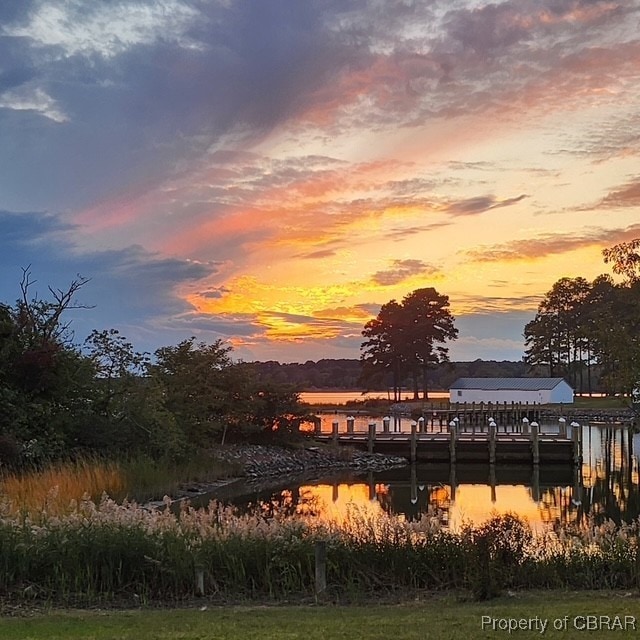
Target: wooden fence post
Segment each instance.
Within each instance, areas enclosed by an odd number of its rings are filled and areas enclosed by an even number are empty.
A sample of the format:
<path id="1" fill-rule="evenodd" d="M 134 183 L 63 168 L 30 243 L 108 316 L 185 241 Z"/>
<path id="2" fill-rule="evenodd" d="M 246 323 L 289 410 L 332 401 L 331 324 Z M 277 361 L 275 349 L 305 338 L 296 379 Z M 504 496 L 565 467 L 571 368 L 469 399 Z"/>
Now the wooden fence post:
<path id="1" fill-rule="evenodd" d="M 326 592 L 327 582 L 326 578 L 327 556 L 327 550 L 326 541 L 320 540 L 315 542 L 315 587 L 316 597 L 321 596 Z"/>
<path id="2" fill-rule="evenodd" d="M 205 595 L 204 580 L 204 567 L 199 564 L 195 564 L 195 596 L 201 597 Z"/>

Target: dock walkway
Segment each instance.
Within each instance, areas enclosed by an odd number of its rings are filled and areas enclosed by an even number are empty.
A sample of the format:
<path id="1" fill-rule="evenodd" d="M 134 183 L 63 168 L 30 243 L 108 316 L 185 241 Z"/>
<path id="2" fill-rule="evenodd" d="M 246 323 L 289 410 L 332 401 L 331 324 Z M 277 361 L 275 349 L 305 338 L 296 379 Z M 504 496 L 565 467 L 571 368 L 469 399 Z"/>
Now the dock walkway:
<path id="1" fill-rule="evenodd" d="M 366 432 L 355 432 L 352 419 L 348 419 L 342 431 L 339 422 L 333 422 L 331 433 L 322 433 L 319 427 L 314 435 L 317 440 L 340 446 L 349 446 L 367 451 L 407 457 L 411 462 L 472 462 L 548 464 L 568 463 L 579 464 L 582 457 L 581 430 L 575 422 L 567 429 L 566 424 L 561 422 L 557 433 L 541 433 L 539 425 L 535 422 L 511 427 L 505 425 L 502 430 L 494 423 L 484 428 L 477 428 L 473 425 L 461 429 L 456 421 L 452 421 L 445 430 L 436 430 L 423 423 L 411 422 L 411 432 L 393 432 L 388 421 L 384 423 L 381 433 L 376 423 L 370 423 Z"/>

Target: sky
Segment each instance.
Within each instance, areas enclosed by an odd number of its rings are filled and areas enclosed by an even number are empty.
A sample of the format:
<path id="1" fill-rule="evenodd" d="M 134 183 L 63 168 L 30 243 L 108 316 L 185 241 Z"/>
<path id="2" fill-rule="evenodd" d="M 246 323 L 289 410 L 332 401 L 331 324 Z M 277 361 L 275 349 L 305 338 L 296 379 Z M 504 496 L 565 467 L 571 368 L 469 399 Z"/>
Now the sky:
<path id="1" fill-rule="evenodd" d="M 89 280 L 76 295 L 83 308 L 71 312 L 74 340 L 80 345 L 92 329 L 117 329 L 140 351 L 152 351 L 193 336 L 208 343 L 220 339 L 232 346 L 234 359 L 289 362 L 359 357 L 363 326 L 387 302 L 428 286 L 448 296 L 460 337 L 449 345 L 451 360 L 521 360 L 524 329 L 544 295 L 559 278 L 611 273 L 602 260 L 602 249 L 640 236 L 640 0 L 422 0 L 9 0 L 0 4 L 0 301 L 11 304 L 19 297 L 23 268 L 31 271 L 32 293 L 46 299 L 48 286 L 63 290 L 79 275 Z"/>

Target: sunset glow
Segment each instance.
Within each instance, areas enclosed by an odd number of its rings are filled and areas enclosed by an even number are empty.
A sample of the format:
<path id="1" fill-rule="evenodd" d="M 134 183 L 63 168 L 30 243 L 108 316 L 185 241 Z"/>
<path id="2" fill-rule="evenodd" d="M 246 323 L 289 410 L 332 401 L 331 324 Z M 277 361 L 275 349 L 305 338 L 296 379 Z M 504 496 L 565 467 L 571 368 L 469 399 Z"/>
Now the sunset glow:
<path id="1" fill-rule="evenodd" d="M 0 136 L 3 300 L 14 300 L 21 267 L 30 264 L 40 283 L 62 286 L 78 273 L 92 279 L 82 301 L 92 308 L 73 321 L 80 339 L 93 328 L 118 327 L 140 350 L 151 350 L 194 334 L 204 341 L 228 340 L 239 359 L 294 361 L 332 357 L 358 358 L 362 327 L 387 301 L 431 285 L 449 297 L 461 338 L 450 347 L 452 360 L 522 358 L 524 324 L 534 316 L 539 300 L 561 276 L 592 278 L 609 270 L 602 260 L 602 248 L 640 236 L 640 184 L 638 130 L 640 123 L 640 2 L 612 0 L 507 0 L 499 2 L 433 0 L 421 3 L 328 2 L 201 2 L 129 0 L 112 5 L 30 0 L 0 11 Z"/>
<path id="2" fill-rule="evenodd" d="M 537 502 L 533 499 L 530 488 L 522 485 L 498 485 L 493 494 L 490 486 L 482 485 L 463 484 L 456 487 L 454 497 L 449 486 L 430 487 L 423 485 L 416 486 L 416 495 L 428 492 L 427 496 L 421 496 L 415 513 L 409 516 L 415 517 L 431 508 L 431 513 L 445 526 L 454 531 L 459 531 L 465 526 L 479 526 L 495 515 L 513 513 L 527 521 L 534 531 L 539 531 L 564 519 L 562 514 L 563 498 L 568 502 L 570 493 L 568 489 L 564 497 L 562 489 L 555 489 L 558 493 L 549 507 L 542 498 Z M 411 505 L 403 503 L 401 498 L 394 499 L 394 487 L 382 484 L 371 486 L 365 483 L 342 483 L 331 486 L 327 484 L 301 486 L 299 513 L 312 512 L 325 522 L 331 522 L 341 525 L 355 517 L 374 517 L 386 512 L 395 514 L 402 518 L 407 517 L 402 510 Z"/>

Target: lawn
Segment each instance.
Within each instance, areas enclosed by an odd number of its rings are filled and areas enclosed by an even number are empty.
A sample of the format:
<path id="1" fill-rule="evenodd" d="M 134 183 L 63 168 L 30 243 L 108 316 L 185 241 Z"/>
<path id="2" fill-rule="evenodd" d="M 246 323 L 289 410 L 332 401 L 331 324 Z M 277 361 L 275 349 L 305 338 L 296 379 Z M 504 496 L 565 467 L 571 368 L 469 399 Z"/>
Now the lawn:
<path id="1" fill-rule="evenodd" d="M 207 606 L 203 603 L 197 608 L 114 611 L 54 611 L 27 616 L 0 619 L 0 637 L 4 640 L 81 640 L 131 639 L 140 640 L 259 640 L 389 640 L 461 639 L 534 638 L 637 638 L 640 634 L 640 599 L 637 594 L 540 592 L 532 594 L 519 594 L 482 603 L 461 601 L 453 596 L 437 596 L 399 605 L 374 603 L 354 606 Z"/>

